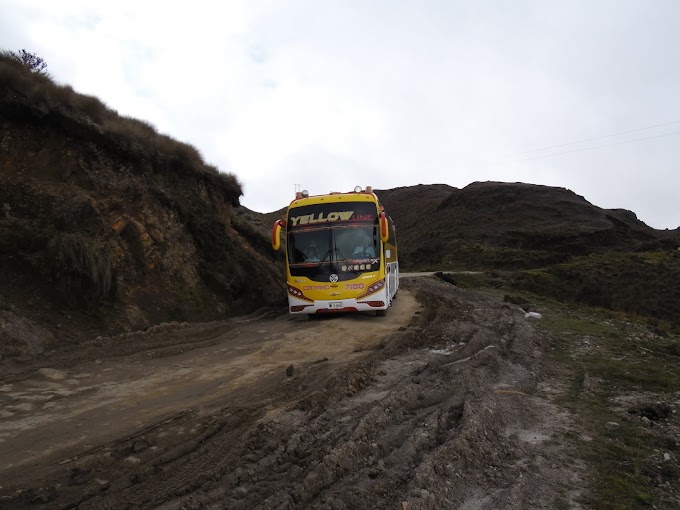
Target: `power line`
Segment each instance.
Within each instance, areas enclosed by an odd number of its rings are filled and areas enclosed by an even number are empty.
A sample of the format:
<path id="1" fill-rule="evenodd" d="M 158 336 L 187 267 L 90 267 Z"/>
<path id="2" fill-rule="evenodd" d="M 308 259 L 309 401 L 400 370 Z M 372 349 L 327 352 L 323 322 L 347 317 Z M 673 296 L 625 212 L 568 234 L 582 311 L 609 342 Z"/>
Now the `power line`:
<path id="1" fill-rule="evenodd" d="M 680 123 L 680 120 L 670 122 L 626 131 L 625 131 L 607 135 L 578 140 L 562 144 L 554 145 L 519 153 L 509 154 L 509 156 L 519 156 L 532 153 L 571 145 L 615 136 L 661 127 L 667 126 Z M 666 136 L 665 134 L 660 136 Z M 617 145 L 616 143 L 611 145 Z"/>
<path id="2" fill-rule="evenodd" d="M 590 150 L 605 147 L 607 147 L 636 142 L 669 136 L 677 134 L 680 134 L 680 131 L 676 131 L 668 133 L 647 137 L 606 144 L 598 145 L 590 147 L 582 148 L 556 153 L 540 156 L 525 158 L 518 160 L 521 161 L 525 161 L 543 159 L 576 152 Z M 601 139 L 605 137 L 597 137 Z M 569 145 L 568 143 L 563 145 Z M 534 152 L 533 150 L 528 152 Z"/>

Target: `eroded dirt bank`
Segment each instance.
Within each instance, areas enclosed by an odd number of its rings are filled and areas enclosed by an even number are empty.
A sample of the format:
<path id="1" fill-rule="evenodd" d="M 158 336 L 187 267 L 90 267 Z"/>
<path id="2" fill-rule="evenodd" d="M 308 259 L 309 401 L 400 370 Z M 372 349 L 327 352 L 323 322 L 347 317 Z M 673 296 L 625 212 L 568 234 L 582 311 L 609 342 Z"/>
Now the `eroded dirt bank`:
<path id="1" fill-rule="evenodd" d="M 310 321 L 285 315 L 252 317 L 227 322 L 162 326 L 150 332 L 100 339 L 90 350 L 63 356 L 52 365 L 8 377 L 0 383 L 0 507 L 5 508 L 213 508 L 246 509 L 362 508 L 389 509 L 459 508 L 471 509 L 572 507 L 581 483 L 575 466 L 566 469 L 558 433 L 570 420 L 549 402 L 550 388 L 540 383 L 542 341 L 517 307 L 431 278 L 403 279 L 401 292 L 387 318 L 349 316 Z"/>

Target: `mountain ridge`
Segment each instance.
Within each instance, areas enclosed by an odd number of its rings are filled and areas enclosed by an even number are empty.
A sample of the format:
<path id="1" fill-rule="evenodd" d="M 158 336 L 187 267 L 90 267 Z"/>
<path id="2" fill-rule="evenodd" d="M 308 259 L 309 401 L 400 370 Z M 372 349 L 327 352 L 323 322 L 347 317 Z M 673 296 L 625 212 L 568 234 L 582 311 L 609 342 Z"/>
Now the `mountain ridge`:
<path id="1" fill-rule="evenodd" d="M 545 256 L 554 261 L 567 260 L 570 255 L 582 255 L 602 251 L 642 251 L 657 249 L 674 249 L 680 241 L 680 232 L 656 230 L 640 221 L 633 212 L 620 209 L 607 210 L 597 207 L 572 191 L 562 188 L 522 183 L 505 183 L 488 181 L 472 183 L 461 189 L 443 185 L 423 185 L 376 191 L 386 210 L 394 220 L 402 246 L 400 252 L 407 267 L 442 262 L 434 251 L 459 253 L 465 263 L 484 267 L 484 259 L 470 258 L 464 248 L 477 245 L 492 246 L 500 250 L 525 252 L 524 257 L 505 260 L 490 260 L 488 264 L 499 264 L 506 267 L 527 267 L 545 262 Z M 418 200 L 417 215 L 408 204 L 414 200 Z M 433 241 L 436 246 L 428 248 L 428 243 Z"/>

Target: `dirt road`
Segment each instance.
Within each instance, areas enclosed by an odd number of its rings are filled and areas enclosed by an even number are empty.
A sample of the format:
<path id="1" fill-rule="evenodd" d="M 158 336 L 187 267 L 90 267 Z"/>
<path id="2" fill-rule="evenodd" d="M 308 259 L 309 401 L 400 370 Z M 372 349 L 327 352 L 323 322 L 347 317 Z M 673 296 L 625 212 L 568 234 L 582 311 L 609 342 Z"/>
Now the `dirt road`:
<path id="1" fill-rule="evenodd" d="M 49 363 L 0 381 L 0 507 L 5 508 L 300 508 L 553 508 L 556 502 L 571 503 L 579 485 L 578 474 L 560 460 L 559 430 L 569 422 L 549 401 L 550 388 L 537 384 L 541 367 L 541 341 L 516 307 L 465 291 L 434 278 L 404 279 L 396 302 L 386 318 L 359 315 L 337 316 L 315 320 L 274 313 L 206 324 L 168 324 L 143 332 L 96 340 L 87 348 L 53 357 Z"/>

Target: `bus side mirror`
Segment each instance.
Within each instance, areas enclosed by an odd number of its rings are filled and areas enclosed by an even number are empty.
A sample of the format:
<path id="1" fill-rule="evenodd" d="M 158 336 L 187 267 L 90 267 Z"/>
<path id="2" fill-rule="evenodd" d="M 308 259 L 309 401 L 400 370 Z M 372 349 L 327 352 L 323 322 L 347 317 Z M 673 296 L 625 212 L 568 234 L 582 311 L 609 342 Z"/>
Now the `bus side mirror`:
<path id="1" fill-rule="evenodd" d="M 385 212 L 381 212 L 379 217 L 380 231 L 380 237 L 383 242 L 387 242 L 389 237 L 389 230 L 387 217 Z"/>
<path id="2" fill-rule="evenodd" d="M 272 248 L 276 251 L 280 250 L 281 242 L 281 232 L 282 226 L 285 226 L 285 221 L 281 219 L 275 222 L 272 231 Z"/>

